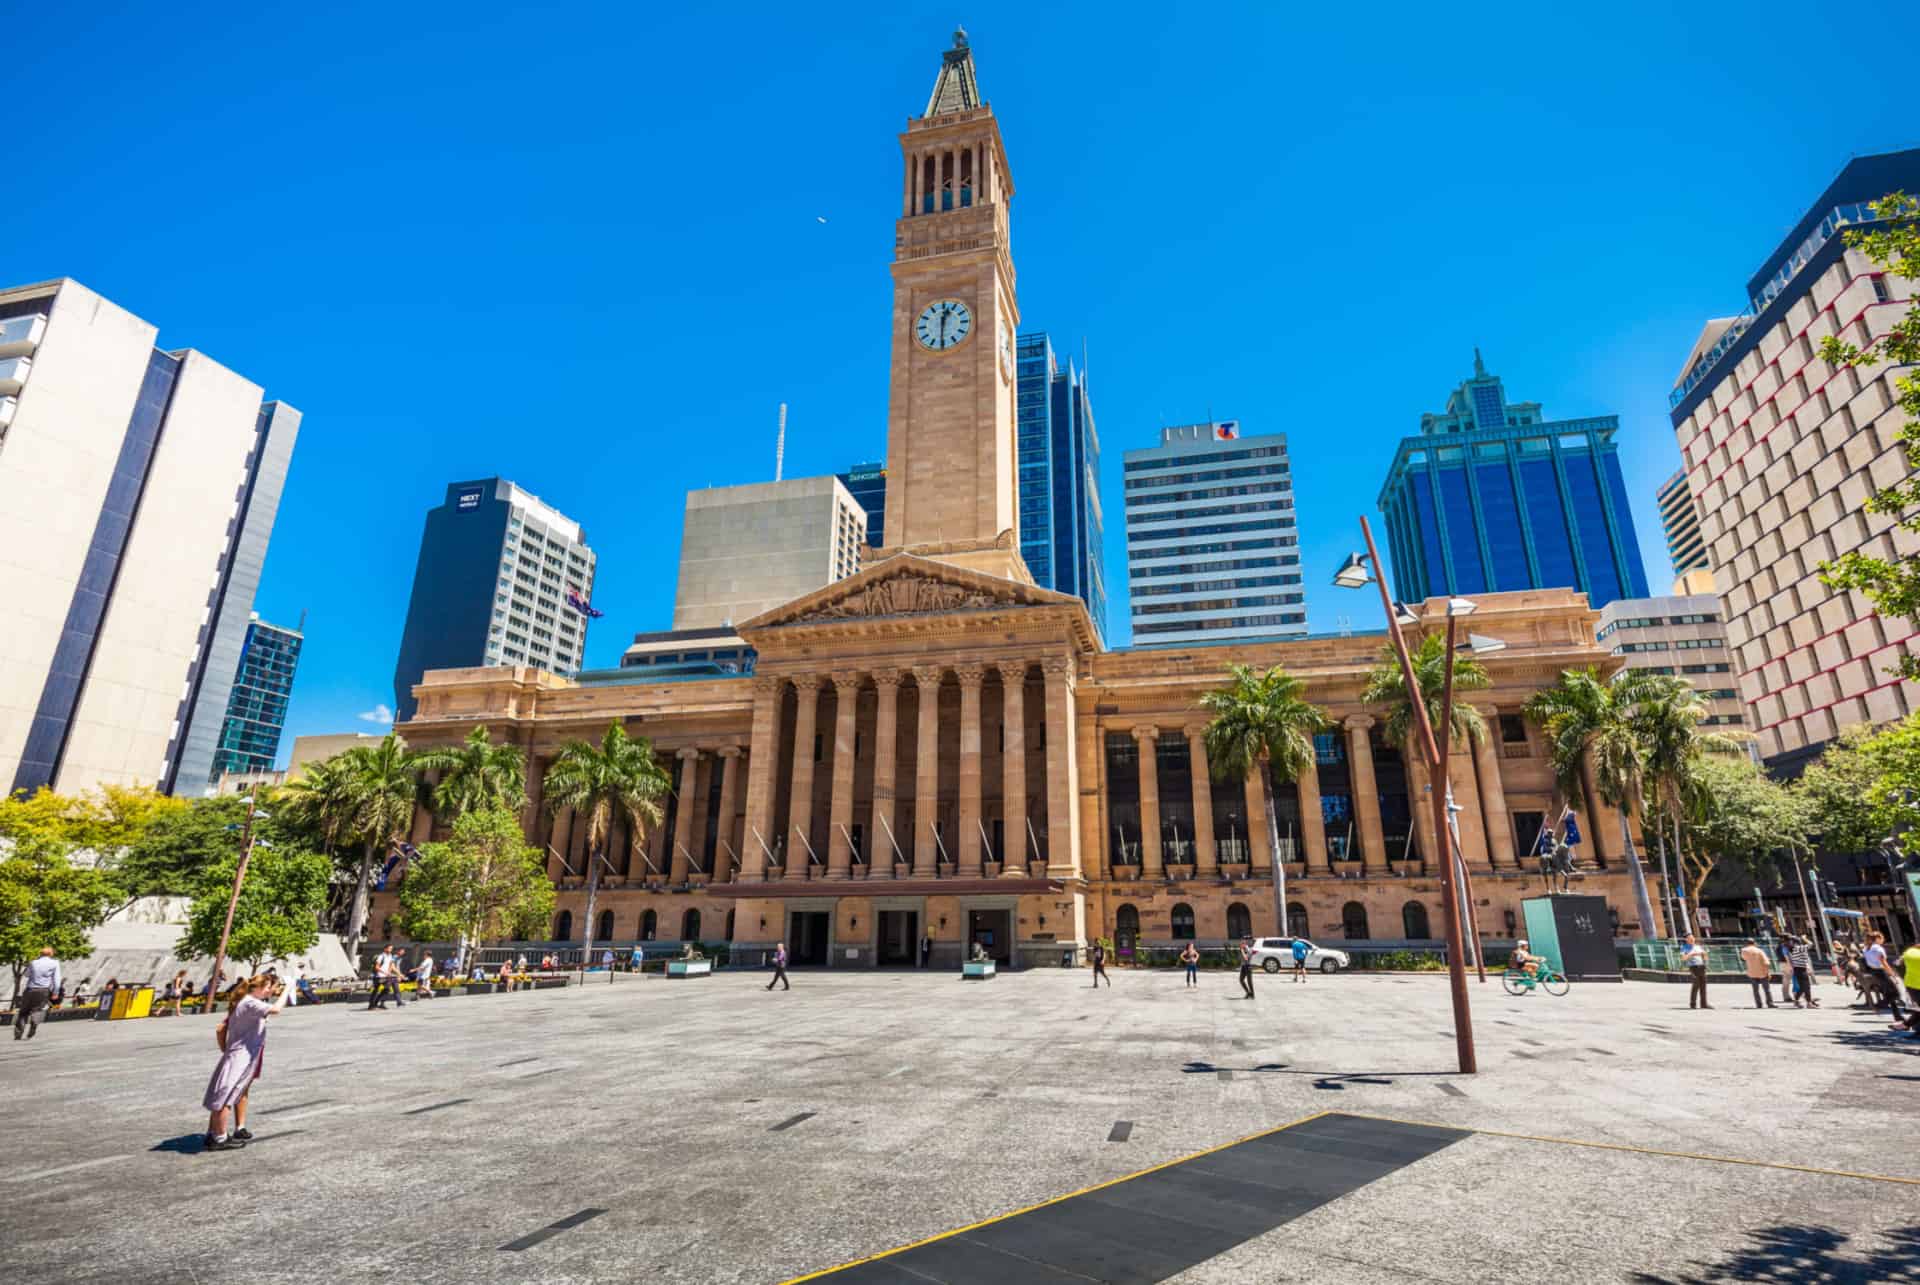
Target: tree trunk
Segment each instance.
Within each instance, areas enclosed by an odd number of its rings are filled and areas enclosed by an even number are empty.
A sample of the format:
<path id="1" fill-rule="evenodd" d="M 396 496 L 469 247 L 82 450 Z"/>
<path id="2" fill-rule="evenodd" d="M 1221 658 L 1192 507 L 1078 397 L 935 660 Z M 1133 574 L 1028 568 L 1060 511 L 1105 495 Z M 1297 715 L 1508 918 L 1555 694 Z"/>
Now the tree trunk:
<path id="1" fill-rule="evenodd" d="M 364 937 L 369 911 L 369 890 L 374 843 L 369 839 L 364 846 L 349 914 L 347 952 L 349 960 L 357 965 L 357 952 Z"/>
<path id="2" fill-rule="evenodd" d="M 582 969 L 590 961 L 592 950 L 594 925 L 593 916 L 598 887 L 601 857 L 598 851 L 590 851 L 588 859 L 589 867 L 583 929 L 582 933 L 583 949 Z"/>
<path id="3" fill-rule="evenodd" d="M 1643 938 L 1651 941 L 1656 935 L 1656 922 L 1646 883 L 1644 870 L 1632 840 L 1628 809 L 1623 805 L 1617 809 L 1620 820 L 1625 855 L 1628 866 Z"/>
<path id="4" fill-rule="evenodd" d="M 1260 773 L 1273 863 L 1276 917 L 1276 935 L 1283 936 L 1289 935 L 1286 911 L 1286 879 L 1285 864 L 1280 846 L 1277 818 L 1271 772 L 1265 762 L 1256 762 L 1254 769 Z"/>

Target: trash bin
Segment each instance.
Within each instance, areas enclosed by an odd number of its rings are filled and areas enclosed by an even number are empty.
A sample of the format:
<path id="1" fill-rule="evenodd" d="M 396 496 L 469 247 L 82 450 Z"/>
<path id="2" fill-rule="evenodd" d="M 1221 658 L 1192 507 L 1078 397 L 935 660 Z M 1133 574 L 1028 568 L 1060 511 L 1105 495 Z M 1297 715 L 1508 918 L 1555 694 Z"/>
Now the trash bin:
<path id="1" fill-rule="evenodd" d="M 101 997 L 99 1018 L 106 1020 L 119 1020 L 138 1017 L 145 1017 L 150 1014 L 153 996 L 152 988 L 128 986 L 116 989 L 111 997 Z"/>

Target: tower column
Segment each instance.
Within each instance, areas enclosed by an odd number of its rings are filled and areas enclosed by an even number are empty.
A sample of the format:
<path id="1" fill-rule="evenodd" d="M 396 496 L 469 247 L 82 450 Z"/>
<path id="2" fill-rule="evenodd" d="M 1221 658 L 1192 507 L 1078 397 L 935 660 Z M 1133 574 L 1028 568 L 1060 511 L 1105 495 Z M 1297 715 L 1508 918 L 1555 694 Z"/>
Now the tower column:
<path id="1" fill-rule="evenodd" d="M 1140 810 L 1142 879 L 1154 879 L 1163 876 L 1163 867 L 1157 776 L 1157 744 L 1158 728 L 1152 725 L 1140 725 L 1130 729 L 1137 746 Z"/>
<path id="2" fill-rule="evenodd" d="M 867 875 L 868 879 L 890 879 L 894 877 L 896 860 L 902 859 L 895 853 L 896 831 L 897 705 L 901 674 L 899 670 L 880 670 L 872 674 L 877 696 L 876 708 L 871 832 L 868 837 L 869 858 Z"/>
<path id="3" fill-rule="evenodd" d="M 1025 874 L 1027 858 L 1026 809 L 1026 745 L 1024 735 L 1024 694 L 1027 664 L 1023 661 L 999 666 L 1003 691 L 1002 729 L 1003 747 L 1002 821 L 1003 875 Z"/>
<path id="4" fill-rule="evenodd" d="M 742 750 L 734 745 L 717 750 L 716 765 L 721 772 L 720 803 L 716 823 L 717 829 L 712 883 L 729 882 L 734 878 L 739 864 L 739 848 L 735 839 L 734 819 L 739 808 L 741 776 L 746 763 Z"/>
<path id="5" fill-rule="evenodd" d="M 1342 723 L 1348 737 L 1349 771 L 1354 796 L 1353 803 L 1359 826 L 1364 874 L 1385 873 L 1387 861 L 1377 782 L 1374 770 L 1370 732 L 1375 720 L 1368 715 L 1353 715 Z"/>
<path id="6" fill-rule="evenodd" d="M 1266 769 L 1264 764 L 1256 760 L 1244 777 L 1244 791 L 1247 809 L 1250 871 L 1269 871 L 1272 865 L 1273 855 L 1268 825 L 1268 815 L 1260 775 Z"/>
<path id="7" fill-rule="evenodd" d="M 672 837 L 670 874 L 671 882 L 678 884 L 687 882 L 691 861 L 693 822 L 698 794 L 697 776 L 701 750 L 689 747 L 678 751 L 679 775 L 674 832 Z"/>
<path id="8" fill-rule="evenodd" d="M 1045 678 L 1046 764 L 1048 805 L 1047 872 L 1049 878 L 1078 878 L 1081 874 L 1078 821 L 1075 811 L 1079 775 L 1075 744 L 1074 677 L 1071 657 L 1050 657 L 1041 662 Z"/>
<path id="9" fill-rule="evenodd" d="M 939 689 L 944 670 L 939 666 L 917 666 L 913 669 L 918 695 L 915 811 L 913 851 L 915 878 L 936 878 L 939 848 L 935 828 L 938 804 L 938 721 Z"/>
<path id="10" fill-rule="evenodd" d="M 1474 748 L 1474 761 L 1478 772 L 1482 817 L 1490 863 L 1497 867 L 1514 868 L 1517 864 L 1515 847 L 1500 770 L 1501 753 L 1494 741 L 1499 729 L 1499 710 L 1490 706 L 1480 710 L 1487 727 L 1487 734 Z"/>
<path id="11" fill-rule="evenodd" d="M 957 842 L 954 849 L 960 878 L 979 878 L 983 875 L 982 848 L 981 696 L 986 667 L 979 664 L 964 664 L 956 667 L 961 697 L 958 774 L 959 796 Z"/>
<path id="12" fill-rule="evenodd" d="M 1211 774 L 1204 741 L 1206 723 L 1193 723 L 1185 727 L 1189 750 L 1195 838 L 1196 874 L 1201 877 L 1209 876 L 1217 871 L 1217 852 L 1211 803 Z"/>
<path id="13" fill-rule="evenodd" d="M 1322 804 L 1316 748 L 1308 757 L 1307 765 L 1296 781 L 1301 823 L 1299 840 L 1293 860 L 1301 862 L 1309 872 L 1330 870 L 1330 857 L 1326 832 L 1325 816 Z M 1353 784 L 1357 795 L 1359 782 L 1356 777 Z"/>
<path id="14" fill-rule="evenodd" d="M 836 690 L 836 713 L 833 751 L 829 821 L 827 878 L 831 880 L 844 880 L 850 877 L 852 849 L 850 837 L 853 809 L 857 699 L 863 678 L 856 674 L 834 674 L 832 681 Z"/>
<path id="15" fill-rule="evenodd" d="M 812 861 L 810 853 L 815 766 L 814 749 L 821 678 L 809 675 L 795 677 L 796 709 L 787 839 L 789 855 L 784 876 L 789 880 L 810 878 Z"/>
<path id="16" fill-rule="evenodd" d="M 770 833 L 775 793 L 773 776 L 776 769 L 781 694 L 785 680 L 773 677 L 760 677 L 752 680 L 754 689 L 746 797 L 746 823 L 742 838 L 741 882 L 763 882 L 775 836 Z"/>

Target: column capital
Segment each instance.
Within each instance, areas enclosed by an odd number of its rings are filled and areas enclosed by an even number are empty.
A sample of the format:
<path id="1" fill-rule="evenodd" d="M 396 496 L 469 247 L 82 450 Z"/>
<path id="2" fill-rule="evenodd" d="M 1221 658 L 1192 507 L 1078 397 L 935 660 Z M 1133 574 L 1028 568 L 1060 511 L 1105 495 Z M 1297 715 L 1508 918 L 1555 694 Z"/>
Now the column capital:
<path id="1" fill-rule="evenodd" d="M 1346 717 L 1342 722 L 1342 726 L 1350 732 L 1364 732 L 1375 726 L 1376 721 L 1372 716 L 1364 714 L 1356 714 Z"/>
<path id="2" fill-rule="evenodd" d="M 1186 723 L 1181 729 L 1190 740 L 1198 741 L 1203 738 L 1210 723 L 1203 721 Z"/>
<path id="3" fill-rule="evenodd" d="M 983 683 L 988 667 L 980 663 L 967 663 L 954 666 L 955 676 L 962 687 L 978 688 Z"/>
<path id="4" fill-rule="evenodd" d="M 787 679 L 782 676 L 766 676 L 762 675 L 751 679 L 756 697 L 772 697 L 776 698 L 781 695 Z"/>
<path id="5" fill-rule="evenodd" d="M 736 746 L 724 746 L 715 751 L 718 757 L 724 759 L 730 759 L 742 757 L 746 752 L 740 747 Z"/>
<path id="6" fill-rule="evenodd" d="M 1070 687 L 1074 684 L 1075 666 L 1071 658 L 1055 656 L 1043 658 L 1040 663 L 1044 673 L 1049 681 L 1062 680 Z"/>
<path id="7" fill-rule="evenodd" d="M 791 675 L 790 680 L 798 693 L 818 692 L 823 683 L 822 676 L 814 674 Z"/>
<path id="8" fill-rule="evenodd" d="M 937 688 L 945 674 L 946 667 L 942 665 L 917 665 L 910 668 L 917 685 L 923 688 Z"/>
<path id="9" fill-rule="evenodd" d="M 895 668 L 873 670 L 869 675 L 877 688 L 892 688 L 897 689 L 905 675 L 902 670 Z"/>
<path id="10" fill-rule="evenodd" d="M 1160 731 L 1157 726 L 1149 724 L 1135 725 L 1130 730 L 1132 737 L 1138 742 L 1145 742 L 1156 741 Z"/>
<path id="11" fill-rule="evenodd" d="M 703 751 L 696 747 L 687 747 L 677 750 L 676 757 L 682 760 L 698 761 Z"/>
<path id="12" fill-rule="evenodd" d="M 1024 684 L 1031 662 L 1025 660 L 996 662 L 992 667 L 997 669 L 1003 683 L 1015 683 Z"/>
<path id="13" fill-rule="evenodd" d="M 837 692 L 842 696 L 857 695 L 864 682 L 865 675 L 861 673 L 842 673 L 831 674 L 831 680 Z"/>

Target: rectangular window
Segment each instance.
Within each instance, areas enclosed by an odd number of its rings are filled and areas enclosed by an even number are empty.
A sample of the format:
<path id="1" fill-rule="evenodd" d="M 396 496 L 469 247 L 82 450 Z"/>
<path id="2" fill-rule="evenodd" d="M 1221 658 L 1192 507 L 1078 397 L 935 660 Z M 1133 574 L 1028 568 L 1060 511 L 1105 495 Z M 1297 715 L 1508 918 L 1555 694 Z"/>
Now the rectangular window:
<path id="1" fill-rule="evenodd" d="M 1525 720 L 1520 714 L 1499 714 L 1500 737 L 1504 743 L 1524 743 L 1528 740 Z"/>

